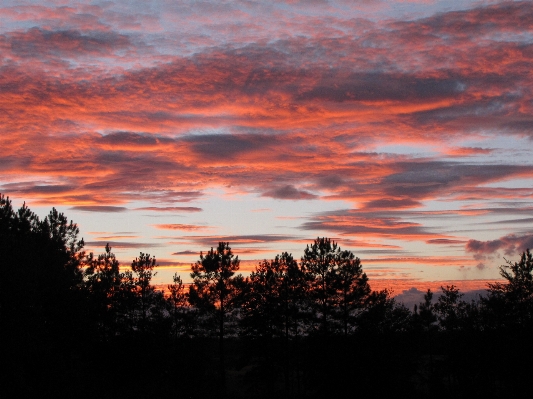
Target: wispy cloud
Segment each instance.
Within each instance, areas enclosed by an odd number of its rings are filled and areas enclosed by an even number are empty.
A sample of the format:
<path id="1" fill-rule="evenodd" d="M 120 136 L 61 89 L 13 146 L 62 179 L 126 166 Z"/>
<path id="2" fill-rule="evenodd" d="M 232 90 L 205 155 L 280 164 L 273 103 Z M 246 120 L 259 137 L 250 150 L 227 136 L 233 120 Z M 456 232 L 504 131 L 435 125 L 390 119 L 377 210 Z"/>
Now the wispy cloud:
<path id="1" fill-rule="evenodd" d="M 71 210 L 87 212 L 112 213 L 128 211 L 126 207 L 95 205 L 91 205 L 93 206 L 75 206 L 70 208 Z"/>
<path id="2" fill-rule="evenodd" d="M 276 243 L 296 240 L 299 238 L 297 237 L 285 235 L 267 234 L 259 234 L 255 235 L 228 235 L 222 236 L 218 235 L 206 236 L 197 236 L 175 237 L 177 240 L 189 242 L 199 245 L 203 248 L 206 247 L 216 247 L 219 242 L 229 242 L 230 246 L 241 245 L 253 245 L 267 243 Z"/>
<path id="3" fill-rule="evenodd" d="M 141 210 L 159 212 L 171 212 L 175 213 L 188 212 L 201 212 L 203 208 L 195 207 L 143 207 L 141 208 L 135 208 L 135 210 Z"/>
<path id="4" fill-rule="evenodd" d="M 185 224 L 156 224 L 152 226 L 156 228 L 156 229 L 169 230 L 190 231 L 204 230 L 208 230 L 212 227 L 206 226 L 195 225 Z"/>
<path id="5" fill-rule="evenodd" d="M 113 248 L 118 248 L 122 249 L 126 248 L 128 249 L 132 248 L 137 249 L 161 247 L 161 244 L 147 243 L 133 242 L 117 241 L 113 241 L 103 240 L 101 241 L 89 241 L 85 243 L 87 247 L 92 247 L 105 248 L 106 244 L 109 244 Z"/>

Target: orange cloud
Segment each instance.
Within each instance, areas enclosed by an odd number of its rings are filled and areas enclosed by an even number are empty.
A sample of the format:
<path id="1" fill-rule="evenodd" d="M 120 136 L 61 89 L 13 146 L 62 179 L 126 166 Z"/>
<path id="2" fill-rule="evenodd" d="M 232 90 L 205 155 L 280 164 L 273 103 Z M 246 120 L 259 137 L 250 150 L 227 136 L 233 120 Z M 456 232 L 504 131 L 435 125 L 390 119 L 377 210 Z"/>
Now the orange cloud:
<path id="1" fill-rule="evenodd" d="M 213 227 L 195 225 L 185 224 L 157 224 L 155 225 L 151 225 L 157 229 L 168 230 L 193 231 L 210 229 Z"/>

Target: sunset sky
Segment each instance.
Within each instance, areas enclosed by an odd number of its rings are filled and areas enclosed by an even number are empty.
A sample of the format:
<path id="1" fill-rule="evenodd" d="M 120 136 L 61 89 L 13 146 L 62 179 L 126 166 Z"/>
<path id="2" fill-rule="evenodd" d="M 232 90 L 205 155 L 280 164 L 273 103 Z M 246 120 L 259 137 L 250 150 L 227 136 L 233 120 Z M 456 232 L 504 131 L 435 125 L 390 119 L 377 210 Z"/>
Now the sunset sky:
<path id="1" fill-rule="evenodd" d="M 200 252 L 227 240 L 240 259 L 243 272 L 250 271 L 259 260 L 287 251 L 299 258 L 308 243 L 318 236 L 331 238 L 360 258 L 373 288 L 392 287 L 396 293 L 454 282 L 465 290 L 481 288 L 498 277 L 498 267 L 533 244 L 533 3 L 506 1 L 383 1 L 379 0 L 235 1 L 40 1 L 2 0 L 0 16 L 0 192 L 10 197 L 17 208 L 24 202 L 42 217 L 54 206 L 78 224 L 88 252 L 102 253 L 107 241 L 125 267 L 141 251 L 155 255 L 160 266 L 155 283 L 168 283 L 176 270 L 189 282 L 189 268 Z"/>

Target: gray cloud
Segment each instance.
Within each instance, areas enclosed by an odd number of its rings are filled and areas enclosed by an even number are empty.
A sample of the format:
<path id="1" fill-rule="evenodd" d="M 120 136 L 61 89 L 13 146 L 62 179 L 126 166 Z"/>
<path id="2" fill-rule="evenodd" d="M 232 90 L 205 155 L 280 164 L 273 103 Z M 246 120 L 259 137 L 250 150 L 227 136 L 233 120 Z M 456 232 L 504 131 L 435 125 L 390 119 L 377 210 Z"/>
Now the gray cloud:
<path id="1" fill-rule="evenodd" d="M 410 162 L 406 163 L 398 162 L 395 167 L 401 171 L 386 176 L 382 181 L 384 191 L 392 197 L 403 196 L 414 199 L 418 198 L 422 199 L 432 195 L 452 195 L 456 193 L 457 188 L 461 189 L 476 186 L 481 184 L 510 178 L 514 176 L 533 174 L 533 166 L 525 165 L 479 165 L 437 161 L 431 162 Z M 494 188 L 494 192 L 500 189 Z"/>
<path id="2" fill-rule="evenodd" d="M 211 162 L 219 160 L 222 161 L 233 158 L 241 154 L 256 151 L 264 151 L 277 139 L 273 136 L 258 134 L 253 135 L 243 134 L 234 135 L 232 134 L 213 134 L 209 135 L 190 136 L 183 139 L 184 142 L 191 144 L 193 150 L 204 156 L 212 157 Z"/>
<path id="3" fill-rule="evenodd" d="M 399 199 L 391 198 L 382 199 L 370 201 L 364 205 L 365 209 L 394 209 L 409 208 L 421 206 L 421 202 L 408 198 Z"/>
<path id="4" fill-rule="evenodd" d="M 189 242 L 206 247 L 216 247 L 219 242 L 229 242 L 230 246 L 237 245 L 241 246 L 244 245 L 266 243 L 281 242 L 294 240 L 298 240 L 299 237 L 285 235 L 267 234 L 258 234 L 254 235 L 244 235 L 202 236 L 193 236 L 177 237 L 174 239 Z"/>
<path id="5" fill-rule="evenodd" d="M 296 97 L 299 100 L 313 100 L 317 99 L 340 102 L 347 101 L 367 101 L 390 100 L 398 101 L 407 100 L 412 101 L 451 97 L 463 92 L 465 85 L 455 79 L 440 79 L 421 77 L 414 75 L 382 73 L 353 73 L 347 76 L 337 75 L 328 71 L 328 78 L 324 78 L 315 88 Z"/>
<path id="6" fill-rule="evenodd" d="M 115 132 L 103 136 L 97 141 L 104 144 L 115 145 L 126 145 L 143 147 L 156 145 L 162 140 L 157 138 L 152 135 L 135 133 L 131 132 Z"/>
<path id="7" fill-rule="evenodd" d="M 422 32 L 431 32 L 438 35 L 449 35 L 475 37 L 477 38 L 483 35 L 491 35 L 499 31 L 521 32 L 530 29 L 533 25 L 533 13 L 530 2 L 526 1 L 519 1 L 515 2 L 507 2 L 486 6 L 482 6 L 469 10 L 454 11 L 445 13 L 440 13 L 433 16 L 416 21 L 406 22 L 396 22 L 393 24 L 400 29 L 406 31 L 412 31 L 413 35 Z"/>
<path id="8" fill-rule="evenodd" d="M 128 242 L 118 241 L 89 241 L 85 242 L 86 246 L 93 247 L 100 247 L 105 248 L 106 244 L 109 244 L 113 248 L 120 248 L 124 249 L 135 248 L 148 248 L 161 247 L 161 244 L 147 243 Z"/>
<path id="9" fill-rule="evenodd" d="M 78 211 L 91 212 L 110 213 L 123 212 L 129 210 L 125 207 L 113 206 L 98 206 L 96 205 L 92 206 L 88 205 L 90 206 L 75 206 L 68 209 Z"/>
<path id="10" fill-rule="evenodd" d="M 533 222 L 533 218 L 524 218 L 522 219 L 510 219 L 495 221 L 488 222 L 484 222 L 484 224 L 532 224 Z M 531 212 L 531 209 L 527 211 Z"/>
<path id="11" fill-rule="evenodd" d="M 23 195 L 55 195 L 64 194 L 75 189 L 75 186 L 71 185 L 40 184 L 38 184 L 31 182 L 26 182 L 24 183 L 7 183 L 2 185 L 2 189 L 9 192 L 22 194 Z"/>
<path id="12" fill-rule="evenodd" d="M 111 51 L 128 48 L 132 45 L 129 37 L 115 32 L 107 32 L 99 31 L 87 33 L 74 30 L 51 30 L 34 27 L 25 32 L 14 32 L 4 35 L 4 40 L 10 43 L 13 53 L 19 56 L 31 58 L 47 56 L 76 57 L 84 54 L 88 54 L 108 55 Z"/>
<path id="13" fill-rule="evenodd" d="M 317 198 L 317 196 L 304 190 L 297 190 L 294 186 L 290 185 L 280 187 L 264 192 L 261 196 L 274 198 L 279 199 L 302 200 L 308 200 Z"/>
<path id="14" fill-rule="evenodd" d="M 495 240 L 481 241 L 472 239 L 467 242 L 465 247 L 466 251 L 474 253 L 476 255 L 480 256 L 493 254 L 499 250 L 503 250 L 504 254 L 511 256 L 529 249 L 533 248 L 533 234 L 528 234 L 520 236 L 510 234 Z"/>
<path id="15" fill-rule="evenodd" d="M 199 253 L 198 251 L 184 250 L 186 251 L 181 251 L 172 253 L 172 255 L 198 255 Z"/>
<path id="16" fill-rule="evenodd" d="M 315 215 L 308 221 L 302 224 L 301 228 L 305 230 L 314 230 L 331 231 L 340 234 L 358 235 L 371 234 L 401 238 L 403 236 L 430 236 L 435 234 L 421 224 L 404 221 L 397 212 L 367 212 L 355 210 L 337 210 L 339 211 L 326 212 Z"/>
<path id="17" fill-rule="evenodd" d="M 203 210 L 202 208 L 196 207 L 143 207 L 139 208 L 134 208 L 134 210 L 152 211 L 157 212 L 173 212 L 177 213 L 188 212 L 186 213 L 193 212 L 202 212 Z M 195 193 L 196 195 L 199 193 Z"/>
<path id="18" fill-rule="evenodd" d="M 466 242 L 463 240 L 449 239 L 445 239 L 439 238 L 441 239 L 431 239 L 426 241 L 427 244 L 431 244 L 448 245 L 460 244 L 464 244 Z"/>

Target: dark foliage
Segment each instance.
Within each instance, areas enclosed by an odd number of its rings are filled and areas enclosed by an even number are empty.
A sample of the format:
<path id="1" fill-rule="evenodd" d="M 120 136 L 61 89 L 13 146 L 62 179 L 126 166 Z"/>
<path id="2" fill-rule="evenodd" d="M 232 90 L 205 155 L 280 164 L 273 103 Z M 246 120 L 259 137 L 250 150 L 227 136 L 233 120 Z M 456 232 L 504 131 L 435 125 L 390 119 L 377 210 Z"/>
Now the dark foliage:
<path id="1" fill-rule="evenodd" d="M 18 392 L 22 396 L 40 396 L 45 392 L 54 391 L 58 385 L 65 391 L 79 385 L 82 375 L 82 369 L 67 366 L 83 354 L 80 340 L 85 330 L 85 306 L 82 283 L 83 240 L 78 239 L 78 228 L 54 208 L 42 221 L 24 205 L 16 211 L 12 208 L 10 199 L 0 195 L 0 259 L 2 271 L 0 279 L 0 302 L 1 358 L 5 366 L 1 378 L 2 388 L 10 392 Z"/>
<path id="2" fill-rule="evenodd" d="M 150 283 L 157 267 L 155 258 L 143 253 L 131 263 L 131 269 L 122 269 L 108 244 L 101 256 L 85 255 L 77 226 L 54 209 L 42 221 L 24 205 L 15 212 L 8 198 L 0 195 L 0 313 L 2 371 L 0 380 L 2 397 L 55 397 L 144 398 L 174 396 L 193 398 L 215 397 L 262 398 L 384 397 L 390 395 L 470 398 L 529 397 L 529 360 L 533 354 L 533 258 L 528 249 L 517 262 L 509 262 L 500 269 L 504 281 L 489 284 L 487 297 L 466 303 L 456 286 L 445 286 L 437 299 L 429 289 L 413 312 L 393 300 L 388 291 L 371 291 L 360 260 L 327 238 L 319 238 L 306 248 L 299 263 L 288 252 L 260 262 L 248 278 L 236 274 L 240 262 L 227 243 L 219 243 L 191 266 L 193 282 L 188 290 L 177 274 L 164 295 Z"/>

